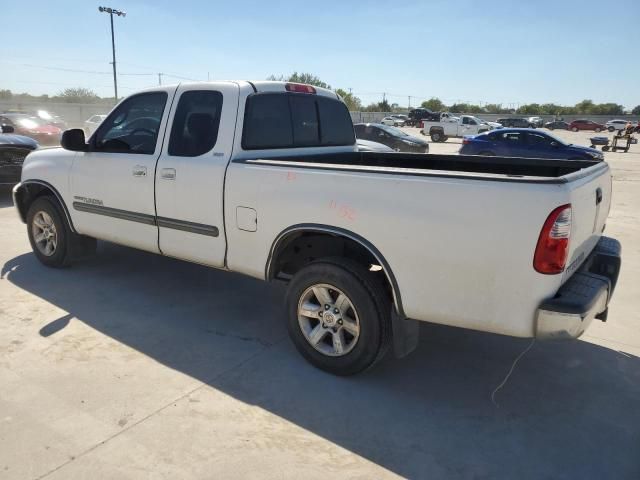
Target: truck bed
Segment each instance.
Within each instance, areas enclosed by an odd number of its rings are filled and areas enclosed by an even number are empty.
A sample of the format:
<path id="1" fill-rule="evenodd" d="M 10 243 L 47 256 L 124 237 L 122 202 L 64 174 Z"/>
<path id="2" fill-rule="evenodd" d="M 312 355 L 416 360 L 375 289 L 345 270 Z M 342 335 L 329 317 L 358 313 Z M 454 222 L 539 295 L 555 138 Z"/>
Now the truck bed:
<path id="1" fill-rule="evenodd" d="M 309 155 L 263 157 L 238 160 L 234 162 L 241 162 L 313 168 L 379 172 L 391 174 L 448 176 L 453 177 L 480 177 L 484 179 L 504 181 L 525 181 L 543 183 L 567 183 L 569 174 L 573 180 L 589 172 L 583 172 L 590 167 L 599 166 L 606 168 L 606 163 L 587 160 L 563 160 L 486 156 L 368 152 L 346 152 L 348 153 Z"/>

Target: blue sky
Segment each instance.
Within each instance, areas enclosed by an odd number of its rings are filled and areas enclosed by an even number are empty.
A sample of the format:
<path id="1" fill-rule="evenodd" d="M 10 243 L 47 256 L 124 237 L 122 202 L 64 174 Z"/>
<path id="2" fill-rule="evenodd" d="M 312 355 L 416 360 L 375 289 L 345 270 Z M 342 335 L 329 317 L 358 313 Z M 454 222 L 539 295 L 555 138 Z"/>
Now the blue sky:
<path id="1" fill-rule="evenodd" d="M 270 74 L 287 74 L 294 71 L 314 73 L 334 87 L 351 88 L 366 103 L 381 100 L 384 91 L 390 101 L 405 105 L 412 94 L 412 104 L 436 95 L 448 103 L 459 101 L 502 103 L 554 102 L 571 105 L 587 97 L 597 102 L 618 102 L 629 108 L 640 104 L 640 0 L 597 1 L 593 0 L 498 0 L 348 1 L 209 1 L 119 0 L 105 5 L 127 11 L 126 19 L 115 17 L 117 58 L 120 73 L 166 73 L 196 79 L 263 79 Z M 54 94 L 66 87 L 81 86 L 91 88 L 101 95 L 112 95 L 111 56 L 108 15 L 98 13 L 98 4 L 87 0 L 56 2 L 35 0 L 28 2 L 4 2 L 0 9 L 3 43 L 0 49 L 0 87 L 20 92 Z M 157 75 L 119 75 L 120 95 L 157 83 Z M 96 74 L 61 71 L 41 67 L 107 72 Z M 180 81 L 166 76 L 165 84 Z"/>

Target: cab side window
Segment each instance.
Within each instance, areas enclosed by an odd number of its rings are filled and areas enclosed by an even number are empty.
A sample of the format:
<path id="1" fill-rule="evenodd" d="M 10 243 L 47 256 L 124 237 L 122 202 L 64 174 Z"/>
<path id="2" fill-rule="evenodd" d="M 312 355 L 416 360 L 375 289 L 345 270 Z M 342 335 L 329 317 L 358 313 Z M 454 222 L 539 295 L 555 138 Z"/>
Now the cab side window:
<path id="1" fill-rule="evenodd" d="M 112 112 L 102 123 L 92 141 L 92 150 L 98 152 L 153 154 L 155 150 L 161 121 L 168 96 L 166 92 L 152 92 L 136 95 L 127 99 Z"/>
<path id="2" fill-rule="evenodd" d="M 173 121 L 168 150 L 168 154 L 172 156 L 181 156 L 192 157 L 202 155 L 212 150 L 216 143 L 220 121 L 223 100 L 223 96 L 220 92 L 207 90 L 197 91 L 197 90 L 185 92 L 181 95 Z"/>

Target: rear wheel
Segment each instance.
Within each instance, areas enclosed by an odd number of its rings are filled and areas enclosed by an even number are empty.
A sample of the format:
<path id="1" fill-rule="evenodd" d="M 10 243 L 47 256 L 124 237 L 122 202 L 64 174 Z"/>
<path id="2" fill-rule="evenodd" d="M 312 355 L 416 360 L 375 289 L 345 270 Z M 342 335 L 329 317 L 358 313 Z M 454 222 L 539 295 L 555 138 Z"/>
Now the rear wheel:
<path id="1" fill-rule="evenodd" d="M 598 133 L 601 131 L 601 128 L 597 127 L 596 129 L 595 127 L 595 132 Z"/>
<path id="2" fill-rule="evenodd" d="M 313 262 L 296 273 L 289 285 L 286 297 L 289 334 L 295 346 L 305 359 L 318 368 L 337 375 L 353 375 L 370 367 L 382 358 L 389 345 L 391 332 L 390 312 L 391 308 L 389 297 L 373 274 L 358 264 L 342 258 L 330 258 Z"/>
<path id="3" fill-rule="evenodd" d="M 578 132 L 578 128 L 576 127 L 574 127 L 570 129 L 574 132 Z"/>
<path id="4" fill-rule="evenodd" d="M 610 126 L 609 128 L 608 126 L 608 131 L 610 132 L 614 132 L 615 130 L 615 128 Z"/>
<path id="5" fill-rule="evenodd" d="M 434 142 L 442 142 L 444 136 L 442 132 L 438 131 L 435 131 L 430 133 L 431 140 Z"/>

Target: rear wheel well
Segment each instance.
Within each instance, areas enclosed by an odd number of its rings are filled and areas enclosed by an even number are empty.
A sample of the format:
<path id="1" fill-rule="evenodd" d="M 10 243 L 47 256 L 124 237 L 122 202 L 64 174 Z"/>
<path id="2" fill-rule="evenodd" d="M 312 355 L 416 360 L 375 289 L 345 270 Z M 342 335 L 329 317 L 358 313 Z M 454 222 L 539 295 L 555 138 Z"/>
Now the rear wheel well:
<path id="1" fill-rule="evenodd" d="M 372 273 L 378 279 L 391 300 L 395 305 L 398 312 L 402 314 L 402 309 L 395 280 L 386 262 L 375 248 L 367 245 L 363 242 L 345 234 L 321 231 L 305 230 L 307 231 L 294 231 L 281 237 L 274 246 L 266 274 L 268 280 L 278 279 L 288 282 L 301 268 L 316 260 L 330 257 L 334 258 L 338 257 L 347 258 L 359 264 Z"/>

